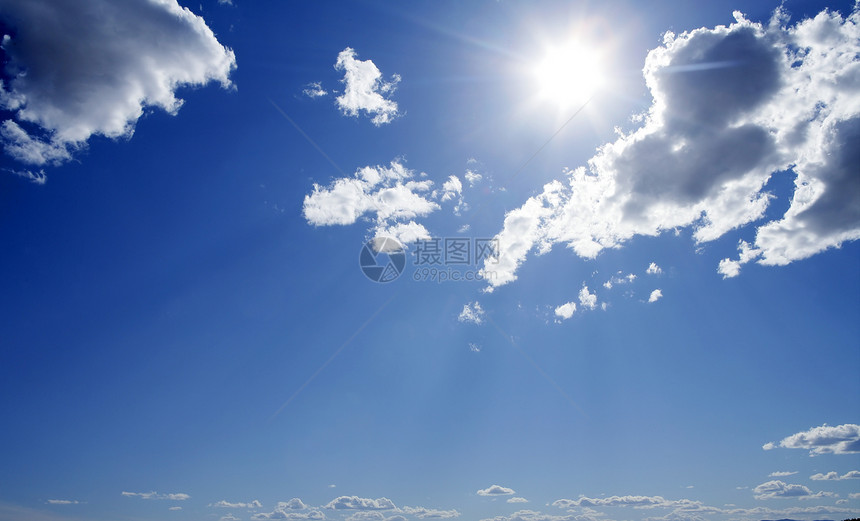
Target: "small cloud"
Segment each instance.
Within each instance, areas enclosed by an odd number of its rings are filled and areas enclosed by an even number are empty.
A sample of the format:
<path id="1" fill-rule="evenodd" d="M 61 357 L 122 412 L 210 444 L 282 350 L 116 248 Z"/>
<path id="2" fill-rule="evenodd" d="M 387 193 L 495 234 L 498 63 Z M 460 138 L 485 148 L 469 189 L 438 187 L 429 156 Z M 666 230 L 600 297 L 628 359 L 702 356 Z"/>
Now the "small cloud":
<path id="1" fill-rule="evenodd" d="M 807 487 L 803 485 L 792 484 L 788 484 L 780 480 L 773 480 L 759 485 L 753 489 L 754 497 L 759 500 L 779 498 L 794 498 L 805 499 L 825 497 L 832 497 L 835 495 L 830 492 L 822 492 L 814 493 Z"/>
<path id="2" fill-rule="evenodd" d="M 649 304 L 657 301 L 663 297 L 662 291 L 660 289 L 656 289 L 651 292 L 651 293 L 648 300 Z"/>
<path id="3" fill-rule="evenodd" d="M 316 98 L 325 96 L 329 93 L 323 89 L 320 82 L 312 82 L 307 84 L 303 90 L 303 94 L 311 98 Z"/>
<path id="4" fill-rule="evenodd" d="M 182 507 L 180 506 L 172 506 L 167 509 L 170 511 L 178 511 L 182 510 Z"/>
<path id="5" fill-rule="evenodd" d="M 356 496 L 341 496 L 327 503 L 323 508 L 337 510 L 389 510 L 397 508 L 390 499 L 384 497 L 377 499 L 363 498 Z"/>
<path id="6" fill-rule="evenodd" d="M 356 51 L 348 47 L 339 53 L 335 66 L 336 70 L 346 72 L 342 81 L 345 85 L 344 93 L 336 98 L 337 105 L 346 116 L 358 116 L 362 110 L 372 117 L 371 122 L 377 126 L 389 123 L 399 115 L 397 103 L 387 98 L 395 91 L 401 77 L 396 74 L 387 82 L 383 80 L 382 74 L 375 64 L 370 60 L 363 61 L 356 59 Z"/>
<path id="7" fill-rule="evenodd" d="M 558 322 L 569 319 L 572 317 L 576 310 L 576 304 L 573 302 L 568 302 L 556 308 L 554 312 L 555 316 L 559 317 Z"/>
<path id="8" fill-rule="evenodd" d="M 657 275 L 662 274 L 662 270 L 656 263 L 652 262 L 651 262 L 646 270 L 646 273 L 650 275 Z"/>
<path id="9" fill-rule="evenodd" d="M 175 493 L 161 494 L 154 491 L 145 493 L 129 492 L 123 491 L 120 495 L 127 497 L 136 497 L 147 500 L 165 500 L 182 501 L 190 499 L 190 495 L 183 493 Z"/>
<path id="10" fill-rule="evenodd" d="M 16 170 L 6 169 L 6 171 L 14 175 L 21 177 L 39 185 L 43 185 L 47 182 L 47 177 L 43 169 L 35 172 L 30 170 Z"/>
<path id="11" fill-rule="evenodd" d="M 528 500 L 522 497 L 512 497 L 506 500 L 507 503 L 526 503 L 529 501 Z"/>
<path id="12" fill-rule="evenodd" d="M 254 500 L 250 502 L 230 502 L 222 500 L 210 505 L 211 507 L 222 508 L 231 508 L 235 509 L 240 508 L 254 509 L 255 508 L 262 508 L 262 503 L 258 500 Z"/>
<path id="13" fill-rule="evenodd" d="M 837 426 L 829 426 L 825 424 L 821 426 L 811 428 L 806 431 L 794 434 L 783 439 L 777 443 L 769 442 L 763 445 L 763 450 L 772 450 L 778 447 L 793 449 L 808 449 L 810 456 L 825 454 L 851 454 L 860 452 L 860 425 L 852 424 L 845 424 Z"/>
<path id="14" fill-rule="evenodd" d="M 579 293 L 579 299 L 580 305 L 584 308 L 592 310 L 597 306 L 597 297 L 595 293 L 590 293 L 588 287 L 584 284 Z"/>
<path id="15" fill-rule="evenodd" d="M 467 303 L 463 308 L 458 317 L 458 321 L 466 323 L 467 322 L 479 325 L 483 322 L 483 318 L 485 313 L 479 302 L 477 301 L 471 303 Z"/>
<path id="16" fill-rule="evenodd" d="M 784 477 L 794 475 L 798 473 L 797 471 L 776 471 L 769 474 L 769 477 Z"/>
<path id="17" fill-rule="evenodd" d="M 473 352 L 477 353 L 481 351 L 481 346 L 475 343 L 468 343 L 468 346 L 471 352 Z"/>
<path id="18" fill-rule="evenodd" d="M 477 184 L 482 180 L 483 176 L 471 170 L 467 170 L 464 176 L 468 183 L 470 187 L 473 187 Z"/>
<path id="19" fill-rule="evenodd" d="M 810 480 L 839 480 L 856 479 L 860 479 L 860 471 L 852 470 L 840 476 L 837 472 L 833 471 L 829 472 L 825 474 L 819 473 L 810 476 Z"/>
<path id="20" fill-rule="evenodd" d="M 81 504 L 81 502 L 77 500 L 57 499 L 49 499 L 48 498 L 47 503 L 53 505 L 72 505 Z"/>
<path id="21" fill-rule="evenodd" d="M 512 495 L 516 492 L 512 489 L 498 485 L 493 485 L 487 488 L 477 491 L 477 495 L 482 496 L 491 496 L 508 495 Z"/>

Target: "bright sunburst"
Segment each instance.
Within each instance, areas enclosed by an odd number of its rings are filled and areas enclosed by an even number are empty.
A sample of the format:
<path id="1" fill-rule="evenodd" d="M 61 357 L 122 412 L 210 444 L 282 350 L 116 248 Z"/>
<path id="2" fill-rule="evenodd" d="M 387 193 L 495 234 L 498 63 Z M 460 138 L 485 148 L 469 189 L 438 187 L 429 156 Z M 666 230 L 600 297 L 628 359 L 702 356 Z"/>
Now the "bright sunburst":
<path id="1" fill-rule="evenodd" d="M 602 85 L 603 80 L 598 53 L 594 49 L 576 42 L 570 42 L 563 45 L 548 49 L 543 59 L 535 66 L 533 73 L 537 83 L 539 96 L 562 107 L 567 107 L 583 103 Z"/>

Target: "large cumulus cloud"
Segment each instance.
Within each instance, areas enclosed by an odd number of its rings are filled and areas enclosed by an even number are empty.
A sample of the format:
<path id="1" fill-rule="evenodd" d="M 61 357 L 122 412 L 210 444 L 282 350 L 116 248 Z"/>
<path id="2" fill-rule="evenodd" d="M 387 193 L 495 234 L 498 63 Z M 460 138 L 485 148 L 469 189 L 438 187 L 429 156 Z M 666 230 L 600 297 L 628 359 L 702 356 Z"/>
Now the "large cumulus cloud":
<path id="1" fill-rule="evenodd" d="M 226 87 L 232 86 L 229 75 L 236 66 L 234 53 L 219 42 L 204 20 L 173 0 L 90 0 L 83 2 L 68 0 L 5 0 L 0 6 L 0 17 L 8 30 L 2 37 L 2 50 L 7 60 L 4 82 L 0 83 L 0 106 L 14 115 L 0 124 L 0 139 L 5 153 L 21 162 L 33 165 L 56 164 L 70 159 L 75 150 L 81 148 L 93 134 L 114 138 L 130 136 L 145 107 L 158 107 L 174 115 L 184 102 L 175 96 L 178 87 L 204 84 L 215 81 Z"/>
<path id="2" fill-rule="evenodd" d="M 641 127 L 598 149 L 585 166 L 565 171 L 562 179 L 547 184 L 541 192 L 507 214 L 498 237 L 502 253 L 494 266 L 493 288 L 515 280 L 517 270 L 530 253 L 544 253 L 560 242 L 580 256 L 591 259 L 605 249 L 618 247 L 635 235 L 653 236 L 672 229 L 691 226 L 696 242 L 707 242 L 762 219 L 773 196 L 764 188 L 773 175 L 795 175 L 795 190 L 789 209 L 775 221 L 755 225 L 754 239 L 740 244 L 738 258 L 722 260 L 718 269 L 725 277 L 738 275 L 742 264 L 754 260 L 767 265 L 787 264 L 860 237 L 860 154 L 854 145 L 860 137 L 860 16 L 856 10 L 846 17 L 828 10 L 792 26 L 779 9 L 768 24 L 753 23 L 736 11 L 733 25 L 665 35 L 663 45 L 648 54 L 643 72 L 654 101 Z"/>

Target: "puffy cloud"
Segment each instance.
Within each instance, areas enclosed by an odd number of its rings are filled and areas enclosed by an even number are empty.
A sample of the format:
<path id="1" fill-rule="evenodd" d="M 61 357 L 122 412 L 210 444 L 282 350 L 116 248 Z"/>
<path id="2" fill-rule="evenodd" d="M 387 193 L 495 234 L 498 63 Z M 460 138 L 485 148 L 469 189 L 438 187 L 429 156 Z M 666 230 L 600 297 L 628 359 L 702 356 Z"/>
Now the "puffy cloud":
<path id="1" fill-rule="evenodd" d="M 312 82 L 307 84 L 303 90 L 303 94 L 311 98 L 316 98 L 325 96 L 329 93 L 322 87 L 320 82 Z"/>
<path id="2" fill-rule="evenodd" d="M 831 471 L 825 474 L 819 473 L 810 476 L 810 480 L 839 480 L 856 479 L 860 479 L 860 471 L 853 470 L 841 475 L 834 471 Z"/>
<path id="3" fill-rule="evenodd" d="M 573 302 L 568 302 L 555 308 L 554 312 L 556 316 L 560 318 L 560 320 L 566 320 L 572 317 L 576 310 L 576 304 Z"/>
<path id="4" fill-rule="evenodd" d="M 806 499 L 824 497 L 831 497 L 835 494 L 828 492 L 822 492 L 814 493 L 807 487 L 803 485 L 788 484 L 780 480 L 773 480 L 760 484 L 753 489 L 754 497 L 759 500 L 779 498 L 795 498 Z"/>
<path id="5" fill-rule="evenodd" d="M 452 201 L 457 200 L 453 209 L 454 214 L 459 216 L 463 210 L 468 210 L 468 206 L 465 201 L 462 195 L 463 184 L 458 177 L 454 175 L 452 175 L 442 184 L 441 195 L 434 192 L 434 197 L 439 196 L 440 202 Z"/>
<path id="6" fill-rule="evenodd" d="M 482 180 L 482 175 L 475 172 L 471 170 L 467 170 L 464 176 L 467 181 L 472 188 Z"/>
<path id="7" fill-rule="evenodd" d="M 327 503 L 323 508 L 338 510 L 388 510 L 396 508 L 392 501 L 384 497 L 377 499 L 361 498 L 357 496 L 341 496 Z"/>
<path id="8" fill-rule="evenodd" d="M 763 450 L 771 450 L 778 447 L 809 450 L 810 456 L 829 453 L 836 454 L 848 454 L 860 452 L 860 425 L 852 424 L 845 424 L 837 426 L 829 426 L 825 424 L 818 427 L 814 427 L 806 431 L 794 434 L 785 438 L 778 443 L 770 442 L 763 446 Z"/>
<path id="9" fill-rule="evenodd" d="M 371 121 L 374 125 L 379 126 L 390 122 L 399 115 L 397 103 L 387 98 L 395 91 L 401 77 L 395 73 L 389 83 L 383 80 L 382 74 L 375 64 L 370 60 L 361 61 L 356 58 L 356 52 L 348 47 L 339 53 L 335 66 L 336 70 L 346 72 L 342 81 L 345 85 L 344 92 L 336 98 L 336 103 L 343 113 L 350 116 L 357 116 L 362 110 L 372 117 Z"/>
<path id="10" fill-rule="evenodd" d="M 392 161 L 389 166 L 369 166 L 358 169 L 352 177 L 339 178 L 326 188 L 314 183 L 312 193 L 305 196 L 303 204 L 303 214 L 308 223 L 318 226 L 352 224 L 366 214 L 375 214 L 373 232 L 376 237 L 391 236 L 405 244 L 416 240 L 430 238 L 429 231 L 411 219 L 432 213 L 441 207 L 431 199 L 430 190 L 433 184 L 430 180 L 414 180 L 414 171 L 407 169 L 400 161 Z"/>
<path id="11" fill-rule="evenodd" d="M 507 500 L 507 503 L 526 503 L 529 501 L 525 498 L 521 497 L 512 497 Z"/>
<path id="12" fill-rule="evenodd" d="M 592 310 L 596 308 L 597 304 L 597 295 L 594 293 L 590 293 L 588 287 L 584 284 L 580 291 L 578 296 L 581 307 Z"/>
<path id="13" fill-rule="evenodd" d="M 250 509 L 257 508 L 262 508 L 262 503 L 258 500 L 254 500 L 250 502 L 229 502 L 225 500 L 222 500 L 217 502 L 210 505 L 210 506 L 218 508 L 246 508 Z"/>
<path id="14" fill-rule="evenodd" d="M 94 134 L 115 138 L 130 136 L 145 107 L 158 107 L 174 115 L 184 102 L 175 95 L 179 87 L 204 85 L 214 80 L 226 87 L 231 87 L 229 75 L 236 66 L 234 52 L 220 44 L 202 18 L 172 0 L 153 1 L 133 0 L 94 0 L 83 3 L 40 0 L 7 0 L 0 7 L 0 15 L 13 34 L 3 36 L 2 47 L 9 61 L 5 71 L 9 78 L 5 84 L 0 84 L 0 106 L 13 112 L 17 122 L 10 119 L 0 124 L 0 140 L 6 153 L 21 162 L 39 165 L 60 163 L 67 160 Z"/>
<path id="15" fill-rule="evenodd" d="M 483 318 L 485 313 L 479 302 L 475 300 L 475 302 L 465 304 L 457 319 L 461 322 L 467 322 L 480 325 L 483 321 Z"/>
<path id="16" fill-rule="evenodd" d="M 515 490 L 495 484 L 485 489 L 479 490 L 476 493 L 480 496 L 490 496 L 507 495 L 511 495 L 515 494 Z"/>
<path id="17" fill-rule="evenodd" d="M 653 303 L 659 300 L 659 299 L 663 297 L 662 291 L 660 289 L 656 289 L 651 292 L 651 293 L 648 300 L 649 303 Z"/>
<path id="18" fill-rule="evenodd" d="M 740 240 L 738 245 L 739 257 L 736 261 L 729 258 L 725 258 L 719 262 L 717 272 L 723 275 L 723 279 L 737 277 L 740 273 L 741 265 L 753 260 L 759 256 L 760 252 L 751 245 L 745 241 Z"/>
<path id="19" fill-rule="evenodd" d="M 153 499 L 160 500 L 167 500 L 182 501 L 190 499 L 190 495 L 183 493 L 173 493 L 163 494 L 153 491 L 144 493 L 130 492 L 123 491 L 121 494 L 126 497 L 136 497 L 149 500 Z"/>
<path id="20" fill-rule="evenodd" d="M 727 258 L 718 268 L 725 277 L 737 276 L 741 264 L 754 260 L 763 265 L 787 264 L 860 237 L 860 149 L 850 144 L 860 141 L 860 89 L 856 88 L 860 64 L 860 12 L 856 10 L 846 18 L 829 10 L 791 26 L 780 9 L 768 25 L 752 23 L 736 12 L 733 25 L 666 35 L 663 45 L 648 54 L 643 72 L 654 101 L 640 128 L 604 146 L 582 167 L 564 171 L 563 178 L 546 184 L 541 192 L 507 214 L 498 236 L 502 250 L 490 289 L 516 280 L 516 270 L 532 251 L 543 254 L 559 243 L 568 245 L 579 257 L 592 258 L 605 249 L 619 247 L 635 235 L 651 236 L 682 227 L 692 227 L 694 240 L 702 244 L 762 218 L 773 196 L 764 187 L 773 175 L 796 175 L 794 193 L 788 210 L 774 221 L 755 226 L 755 238 L 734 262 Z"/>
<path id="21" fill-rule="evenodd" d="M 650 275 L 658 275 L 662 273 L 662 269 L 655 263 L 651 262 L 646 270 L 646 273 Z"/>

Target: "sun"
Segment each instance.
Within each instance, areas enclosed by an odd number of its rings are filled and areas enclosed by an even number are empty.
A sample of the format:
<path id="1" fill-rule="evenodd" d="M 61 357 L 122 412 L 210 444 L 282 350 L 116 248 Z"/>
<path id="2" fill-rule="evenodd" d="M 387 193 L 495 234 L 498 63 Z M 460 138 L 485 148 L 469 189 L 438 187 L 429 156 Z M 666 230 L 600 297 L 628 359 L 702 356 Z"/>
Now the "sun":
<path id="1" fill-rule="evenodd" d="M 542 59 L 533 69 L 533 75 L 537 85 L 538 97 L 564 108 L 584 103 L 602 86 L 604 82 L 599 53 L 593 48 L 577 42 L 569 42 L 562 45 L 549 48 Z"/>

